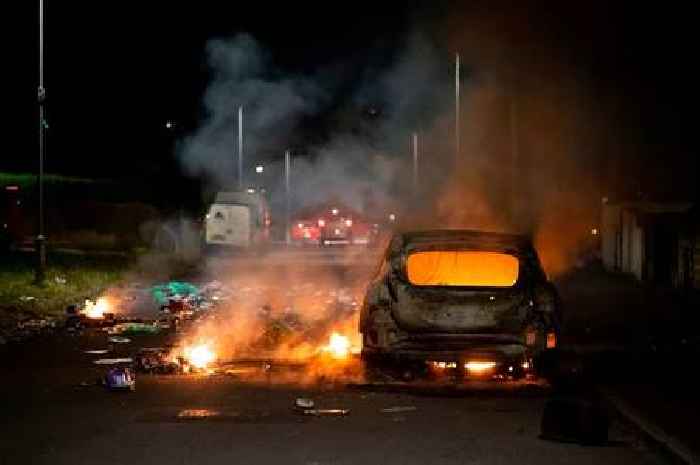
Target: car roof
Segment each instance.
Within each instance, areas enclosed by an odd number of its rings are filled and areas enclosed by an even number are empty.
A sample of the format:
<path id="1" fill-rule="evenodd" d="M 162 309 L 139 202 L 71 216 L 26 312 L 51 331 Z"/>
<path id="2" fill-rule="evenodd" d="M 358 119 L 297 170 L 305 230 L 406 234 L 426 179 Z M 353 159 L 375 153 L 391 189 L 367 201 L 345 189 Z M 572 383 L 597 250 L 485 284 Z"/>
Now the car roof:
<path id="1" fill-rule="evenodd" d="M 520 250 L 532 248 L 532 241 L 527 235 L 495 232 L 459 229 L 442 229 L 436 230 L 404 231 L 397 235 L 401 236 L 402 247 L 417 248 L 436 246 L 444 244 L 474 246 L 480 248 L 492 248 L 498 250 L 515 248 Z"/>

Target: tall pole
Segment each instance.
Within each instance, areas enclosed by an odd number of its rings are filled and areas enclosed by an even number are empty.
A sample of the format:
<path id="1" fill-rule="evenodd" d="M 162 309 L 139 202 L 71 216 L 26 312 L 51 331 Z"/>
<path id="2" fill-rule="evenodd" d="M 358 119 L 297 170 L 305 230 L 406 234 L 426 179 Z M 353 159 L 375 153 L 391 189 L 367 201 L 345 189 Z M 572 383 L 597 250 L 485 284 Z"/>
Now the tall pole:
<path id="1" fill-rule="evenodd" d="M 46 256 L 44 229 L 44 204 L 43 179 L 45 148 L 45 131 L 46 127 L 44 106 L 46 95 L 44 84 L 44 1 L 40 0 L 39 11 L 39 82 L 38 93 L 39 115 L 39 167 L 37 179 L 38 193 L 38 233 L 36 238 L 35 247 L 37 256 L 36 259 L 35 282 L 38 284 L 43 284 L 45 276 Z"/>
<path id="2" fill-rule="evenodd" d="M 285 192 L 286 196 L 285 227 L 285 240 L 288 245 L 291 243 L 290 230 L 290 204 L 291 194 L 290 181 L 291 159 L 291 153 L 289 149 L 285 151 Z"/>
<path id="3" fill-rule="evenodd" d="M 244 182 L 243 173 L 243 107 L 239 105 L 238 112 L 238 160 L 237 158 L 238 166 L 238 190 L 242 190 Z"/>
<path id="4" fill-rule="evenodd" d="M 511 154 L 511 175 L 510 179 L 511 201 L 511 220 L 519 222 L 519 209 L 518 199 L 523 197 L 523 193 L 519 191 L 523 185 L 520 181 L 522 175 L 519 171 L 519 143 L 518 124 L 517 101 L 514 95 L 510 102 L 510 116 Z"/>
<path id="5" fill-rule="evenodd" d="M 418 172 L 419 168 L 418 161 L 418 133 L 414 132 L 412 136 L 413 154 L 413 189 L 415 194 L 417 193 L 418 185 Z"/>
<path id="6" fill-rule="evenodd" d="M 460 160 L 460 57 L 459 53 L 456 54 L 455 69 L 455 158 L 456 164 L 458 167 Z"/>

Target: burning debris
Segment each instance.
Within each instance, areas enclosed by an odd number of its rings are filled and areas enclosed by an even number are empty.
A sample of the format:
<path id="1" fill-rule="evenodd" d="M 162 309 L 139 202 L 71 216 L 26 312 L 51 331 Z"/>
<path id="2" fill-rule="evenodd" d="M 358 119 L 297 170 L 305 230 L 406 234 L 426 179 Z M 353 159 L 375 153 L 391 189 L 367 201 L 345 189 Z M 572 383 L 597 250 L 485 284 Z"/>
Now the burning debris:
<path id="1" fill-rule="evenodd" d="M 83 308 L 82 313 L 84 315 L 88 318 L 95 319 L 102 319 L 106 316 L 112 315 L 114 314 L 109 313 L 110 307 L 108 299 L 105 297 L 100 297 L 94 301 L 87 299 Z"/>
<path id="2" fill-rule="evenodd" d="M 351 348 L 349 338 L 340 334 L 333 332 L 330 337 L 330 340 L 327 346 L 322 347 L 322 352 L 329 354 L 332 358 L 337 359 L 347 359 L 350 354 L 350 350 Z"/>
<path id="3" fill-rule="evenodd" d="M 191 374 L 269 377 L 272 373 L 293 372 L 300 374 L 302 379 L 334 379 L 351 371 L 358 365 L 356 323 L 359 302 L 349 288 L 322 287 L 310 282 L 294 284 L 283 290 L 268 284 L 269 279 L 227 284 L 214 280 L 200 285 L 178 281 L 167 282 L 146 288 L 151 296 L 151 315 L 158 315 L 156 320 L 128 319 L 128 306 L 135 301 L 128 293 L 110 292 L 81 306 L 70 306 L 69 317 L 74 317 L 78 326 L 102 326 L 110 344 L 135 343 L 140 337 L 165 333 L 165 338 L 174 338 L 164 347 L 135 349 L 130 358 L 96 359 L 95 364 L 127 365 L 140 373 L 153 374 Z M 120 316 L 109 320 L 105 319 L 112 311 Z M 118 350 L 113 344 L 109 350 Z"/>
<path id="4" fill-rule="evenodd" d="M 216 361 L 216 355 L 215 353 L 208 343 L 201 343 L 192 346 L 188 346 L 183 349 L 183 357 L 189 367 L 191 367 L 197 370 L 205 370 Z"/>

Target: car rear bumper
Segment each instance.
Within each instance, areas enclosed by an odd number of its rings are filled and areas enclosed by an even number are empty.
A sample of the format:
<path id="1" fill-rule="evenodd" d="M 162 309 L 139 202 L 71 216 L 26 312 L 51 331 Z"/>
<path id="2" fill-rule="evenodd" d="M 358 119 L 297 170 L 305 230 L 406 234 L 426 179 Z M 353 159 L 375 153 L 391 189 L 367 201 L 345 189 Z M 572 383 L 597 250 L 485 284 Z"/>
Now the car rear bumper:
<path id="1" fill-rule="evenodd" d="M 421 334 L 403 337 L 391 343 L 381 347 L 364 344 L 363 349 L 363 355 L 408 360 L 428 360 L 457 361 L 481 357 L 495 360 L 506 359 L 519 359 L 529 356 L 532 348 L 526 346 L 521 336 L 506 334 Z"/>

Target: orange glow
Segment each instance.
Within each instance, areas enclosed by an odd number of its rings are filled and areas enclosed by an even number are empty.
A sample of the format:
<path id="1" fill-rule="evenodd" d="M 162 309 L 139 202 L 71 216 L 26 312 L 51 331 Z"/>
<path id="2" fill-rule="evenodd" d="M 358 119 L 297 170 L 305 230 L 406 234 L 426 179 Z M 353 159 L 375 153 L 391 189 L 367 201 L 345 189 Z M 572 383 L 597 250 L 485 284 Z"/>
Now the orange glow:
<path id="1" fill-rule="evenodd" d="M 556 334 L 552 332 L 551 332 L 547 334 L 546 343 L 546 348 L 555 348 L 556 346 Z"/>
<path id="2" fill-rule="evenodd" d="M 496 363 L 493 361 L 470 361 L 465 364 L 465 368 L 470 372 L 477 373 L 483 373 L 490 370 L 494 369 L 496 367 Z"/>
<path id="3" fill-rule="evenodd" d="M 330 337 L 329 344 L 323 348 L 323 351 L 329 353 L 333 358 L 338 359 L 343 359 L 347 358 L 350 353 L 351 344 L 349 338 L 336 332 L 333 332 Z"/>
<path id="4" fill-rule="evenodd" d="M 519 263 L 517 258 L 506 253 L 475 251 L 427 251 L 413 253 L 408 257 L 407 264 L 408 279 L 412 284 L 426 286 L 434 285 L 451 286 L 478 286 L 511 287 L 517 281 L 519 269 Z"/>
<path id="5" fill-rule="evenodd" d="M 204 343 L 196 345 L 185 347 L 183 353 L 186 360 L 194 367 L 200 369 L 205 369 L 216 359 L 216 355 L 209 345 L 209 344 Z"/>
<path id="6" fill-rule="evenodd" d="M 109 304 L 108 300 L 104 297 L 100 297 L 94 302 L 90 300 L 86 300 L 85 304 L 84 313 L 88 318 L 99 319 L 104 317 L 104 313 L 109 312 Z"/>

